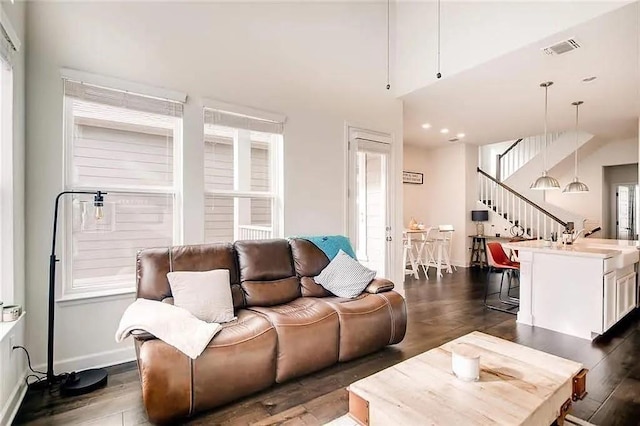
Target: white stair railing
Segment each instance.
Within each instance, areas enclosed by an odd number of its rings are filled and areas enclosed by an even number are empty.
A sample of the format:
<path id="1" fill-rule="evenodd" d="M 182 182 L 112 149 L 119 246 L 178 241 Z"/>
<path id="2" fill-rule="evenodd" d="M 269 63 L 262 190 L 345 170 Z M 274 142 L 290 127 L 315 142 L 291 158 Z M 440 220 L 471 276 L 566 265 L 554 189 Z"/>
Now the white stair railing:
<path id="1" fill-rule="evenodd" d="M 270 226 L 258 225 L 238 225 L 238 240 L 255 240 L 272 239 L 272 229 Z"/>
<path id="2" fill-rule="evenodd" d="M 525 237 L 538 239 L 542 238 L 547 239 L 555 232 L 559 238 L 567 224 L 543 208 L 478 168 L 478 198 L 485 206 L 513 224 L 519 224 L 525 231 Z"/>
<path id="3" fill-rule="evenodd" d="M 502 182 L 539 154 L 542 150 L 544 146 L 544 135 L 537 135 L 516 140 L 510 147 L 501 154 L 497 155 L 496 162 L 496 178 Z M 556 132 L 548 134 L 549 146 L 557 140 L 564 132 Z"/>

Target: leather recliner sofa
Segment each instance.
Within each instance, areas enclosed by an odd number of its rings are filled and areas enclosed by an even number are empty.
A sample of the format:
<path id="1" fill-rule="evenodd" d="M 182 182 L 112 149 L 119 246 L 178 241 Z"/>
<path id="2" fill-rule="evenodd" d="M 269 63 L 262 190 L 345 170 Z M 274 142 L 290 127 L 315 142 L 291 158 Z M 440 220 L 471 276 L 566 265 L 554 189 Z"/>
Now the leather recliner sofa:
<path id="1" fill-rule="evenodd" d="M 225 324 L 199 357 L 193 360 L 178 350 L 151 335 L 142 333 L 135 336 L 135 345 L 142 387 L 142 395 L 149 419 L 156 423 L 172 422 L 224 404 L 278 383 L 374 352 L 388 345 L 398 343 L 404 338 L 406 327 L 406 306 L 403 297 L 392 290 L 394 284 L 384 279 L 374 279 L 361 295 L 354 299 L 337 298 L 312 280 L 330 261 L 315 244 L 303 239 L 256 241 L 239 241 L 234 244 L 195 245 L 143 250 L 137 255 L 137 297 L 173 303 L 167 273 L 171 271 L 202 271 L 216 269 L 229 269 L 236 320 Z"/>

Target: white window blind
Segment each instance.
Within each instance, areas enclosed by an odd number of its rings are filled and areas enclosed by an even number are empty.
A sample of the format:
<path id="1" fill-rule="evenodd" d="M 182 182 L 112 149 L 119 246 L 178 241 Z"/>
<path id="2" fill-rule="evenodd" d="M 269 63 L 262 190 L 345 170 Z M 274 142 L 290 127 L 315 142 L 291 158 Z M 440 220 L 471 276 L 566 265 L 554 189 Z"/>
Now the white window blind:
<path id="1" fill-rule="evenodd" d="M 73 197 L 67 216 L 68 226 L 65 262 L 65 293 L 83 293 L 124 288 L 133 289 L 135 285 L 135 256 L 138 249 L 172 245 L 178 241 L 179 219 L 175 199 L 178 191 L 174 159 L 181 143 L 183 104 L 176 102 L 64 79 L 65 98 L 66 188 L 73 190 L 100 190 L 108 193 L 105 197 L 105 217 L 99 221 L 94 218 L 93 197 L 82 195 Z"/>
<path id="2" fill-rule="evenodd" d="M 236 129 L 241 129 L 267 133 L 276 134 L 282 134 L 284 131 L 284 123 L 276 121 L 259 118 L 231 112 L 214 109 L 206 108 L 204 112 L 204 120 L 207 124 Z"/>
<path id="3" fill-rule="evenodd" d="M 281 236 L 281 183 L 278 178 L 281 174 L 281 167 L 283 123 L 217 110 L 204 109 L 205 159 L 205 242 L 227 242 L 242 239 L 263 239 Z"/>

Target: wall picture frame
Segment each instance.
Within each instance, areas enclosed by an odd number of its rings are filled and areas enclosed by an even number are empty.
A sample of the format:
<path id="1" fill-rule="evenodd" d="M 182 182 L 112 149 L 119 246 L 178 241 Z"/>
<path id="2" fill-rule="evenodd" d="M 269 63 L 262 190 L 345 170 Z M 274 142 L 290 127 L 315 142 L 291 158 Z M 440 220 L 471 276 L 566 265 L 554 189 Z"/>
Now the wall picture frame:
<path id="1" fill-rule="evenodd" d="M 406 171 L 403 171 L 403 183 L 410 184 L 416 184 L 420 185 L 424 183 L 424 177 L 423 173 Z"/>

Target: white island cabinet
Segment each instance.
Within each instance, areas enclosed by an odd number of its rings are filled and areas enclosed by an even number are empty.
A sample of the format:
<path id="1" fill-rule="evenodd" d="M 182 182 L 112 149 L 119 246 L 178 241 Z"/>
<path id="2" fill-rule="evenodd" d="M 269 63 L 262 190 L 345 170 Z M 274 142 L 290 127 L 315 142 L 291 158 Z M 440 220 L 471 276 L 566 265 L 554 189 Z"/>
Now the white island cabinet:
<path id="1" fill-rule="evenodd" d="M 520 277 L 520 305 L 517 318 L 519 323 L 541 327 L 581 338 L 592 339 L 602 334 L 638 306 L 637 268 L 639 259 L 638 242 L 600 239 L 583 238 L 578 240 L 572 245 L 555 244 L 546 248 L 543 241 L 529 241 L 505 244 L 505 247 L 518 251 L 521 264 Z"/>

